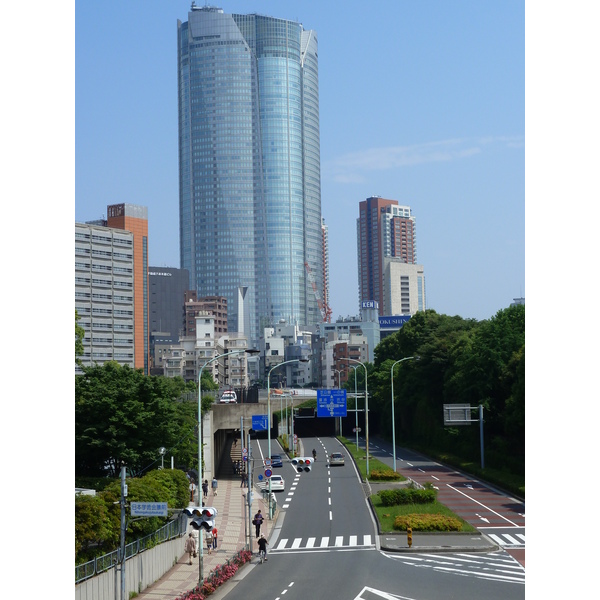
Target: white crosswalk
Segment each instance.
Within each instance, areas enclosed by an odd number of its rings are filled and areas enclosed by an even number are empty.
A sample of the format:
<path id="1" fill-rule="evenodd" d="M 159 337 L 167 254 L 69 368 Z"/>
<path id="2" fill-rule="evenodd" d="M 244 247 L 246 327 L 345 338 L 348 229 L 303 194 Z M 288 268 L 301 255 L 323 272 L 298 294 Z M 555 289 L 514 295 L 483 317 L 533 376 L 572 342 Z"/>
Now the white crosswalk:
<path id="1" fill-rule="evenodd" d="M 499 545 L 503 547 L 512 546 L 525 546 L 525 535 L 520 533 L 510 534 L 506 533 L 498 534 L 490 533 L 486 533 L 490 538 Z"/>
<path id="2" fill-rule="evenodd" d="M 353 548 L 374 547 L 375 545 L 371 535 L 367 534 L 361 536 L 357 535 L 341 536 L 336 536 L 332 538 L 328 536 L 324 536 L 320 538 L 313 537 L 303 538 L 292 538 L 294 539 L 284 538 L 280 539 L 270 552 L 275 552 L 289 550 L 297 550 L 304 549 L 309 550 L 320 549 Z"/>

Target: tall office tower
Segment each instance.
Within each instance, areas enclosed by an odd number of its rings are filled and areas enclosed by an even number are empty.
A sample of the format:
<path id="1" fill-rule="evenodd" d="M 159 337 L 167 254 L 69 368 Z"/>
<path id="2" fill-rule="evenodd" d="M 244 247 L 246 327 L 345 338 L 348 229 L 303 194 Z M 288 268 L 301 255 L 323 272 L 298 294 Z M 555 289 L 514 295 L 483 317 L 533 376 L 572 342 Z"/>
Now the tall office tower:
<path id="1" fill-rule="evenodd" d="M 408 206 L 399 206 L 397 201 L 384 199 L 376 195 L 359 203 L 359 217 L 357 221 L 357 246 L 358 260 L 359 302 L 374 301 L 379 303 L 380 311 L 384 306 L 384 257 L 396 257 L 408 264 L 414 264 L 416 260 L 415 220 Z"/>
<path id="2" fill-rule="evenodd" d="M 135 368 L 143 368 L 145 374 L 149 374 L 149 312 L 148 299 L 149 295 L 148 282 L 148 212 L 146 207 L 129 204 L 117 204 L 107 206 L 107 225 L 111 228 L 126 230 L 133 233 L 133 278 L 134 314 Z"/>
<path id="3" fill-rule="evenodd" d="M 165 267 L 154 267 L 150 266 L 148 274 L 150 297 L 150 369 L 158 364 L 156 360 L 155 349 L 156 345 L 176 344 L 183 333 L 185 326 L 183 308 L 184 294 L 189 288 L 189 274 L 187 270 Z"/>
<path id="4" fill-rule="evenodd" d="M 191 286 L 200 296 L 223 296 L 227 298 L 229 332 L 244 332 L 255 345 L 262 329 L 282 319 L 308 327 L 323 320 L 306 266 L 312 268 L 318 290 L 323 289 L 317 39 L 315 31 L 306 31 L 300 23 L 258 15 L 225 14 L 221 8 L 192 5 L 187 22 L 178 21 L 179 166 L 180 266 L 190 271 Z"/>

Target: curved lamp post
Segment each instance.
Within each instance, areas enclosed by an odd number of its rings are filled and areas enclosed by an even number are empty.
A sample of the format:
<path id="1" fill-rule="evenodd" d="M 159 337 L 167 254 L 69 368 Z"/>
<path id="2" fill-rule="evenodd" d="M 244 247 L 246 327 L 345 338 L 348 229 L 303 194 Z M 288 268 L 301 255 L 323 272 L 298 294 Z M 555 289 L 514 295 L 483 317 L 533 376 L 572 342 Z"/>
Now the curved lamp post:
<path id="1" fill-rule="evenodd" d="M 395 430 L 395 424 L 394 401 L 394 379 L 393 375 L 395 366 L 400 363 L 407 360 L 418 360 L 421 358 L 418 356 L 409 356 L 411 357 L 406 357 L 397 361 L 392 365 L 391 372 L 391 409 L 392 427 L 393 449 L 393 467 L 394 473 L 396 470 L 396 453 Z"/>
<path id="2" fill-rule="evenodd" d="M 271 458 L 271 418 L 270 395 L 270 378 L 272 371 L 284 365 L 296 362 L 309 362 L 309 359 L 305 358 L 295 359 L 282 362 L 274 366 L 269 370 L 267 378 L 267 389 L 268 393 L 267 398 L 268 426 L 268 457 Z M 269 486 L 268 491 L 269 493 L 268 500 L 269 518 L 272 518 L 271 489 L 271 479 L 269 476 Z M 292 402 L 292 420 L 293 418 L 293 400 Z"/>
<path id="3" fill-rule="evenodd" d="M 368 404 L 368 393 L 367 368 L 365 364 L 355 359 L 349 358 L 342 358 L 339 360 L 345 360 L 353 362 L 360 364 L 364 368 L 365 372 L 365 423 L 366 455 L 366 471 L 367 477 L 370 473 L 369 466 L 369 437 Z"/>
<path id="4" fill-rule="evenodd" d="M 358 417 L 357 394 L 357 372 L 358 366 L 352 365 L 347 366 L 355 370 L 354 376 L 355 392 L 354 400 L 355 398 L 355 421 L 356 443 L 356 449 L 358 450 L 359 447 L 358 442 Z"/>
<path id="5" fill-rule="evenodd" d="M 244 353 L 253 354 L 259 354 L 260 350 L 244 348 L 242 349 L 229 351 L 218 355 L 205 362 L 200 369 L 198 379 L 198 465 L 198 480 L 197 484 L 198 500 L 198 506 L 202 505 L 200 493 L 203 475 L 202 468 L 202 431 L 201 408 L 201 378 L 204 367 L 225 356 L 240 354 Z M 202 585 L 203 575 L 203 531 L 200 527 L 199 544 L 199 551 L 200 555 L 199 566 L 199 585 Z"/>

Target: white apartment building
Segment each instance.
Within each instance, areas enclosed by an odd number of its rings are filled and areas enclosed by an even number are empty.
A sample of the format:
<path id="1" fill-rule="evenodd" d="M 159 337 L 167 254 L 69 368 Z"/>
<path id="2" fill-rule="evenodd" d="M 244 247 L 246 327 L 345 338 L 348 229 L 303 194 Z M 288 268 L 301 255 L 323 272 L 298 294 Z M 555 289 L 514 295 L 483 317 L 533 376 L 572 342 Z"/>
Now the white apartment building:
<path id="1" fill-rule="evenodd" d="M 383 274 L 383 294 L 384 300 L 383 315 L 389 316 L 398 315 L 413 315 L 417 312 L 426 310 L 425 283 L 424 269 L 423 265 L 405 263 L 402 259 L 387 257 L 384 259 Z"/>
<path id="2" fill-rule="evenodd" d="M 135 368 L 134 341 L 134 280 L 133 233 L 122 229 L 115 229 L 92 224 L 75 223 L 75 308 L 80 318 L 79 325 L 86 331 L 83 340 L 84 352 L 80 359 L 83 365 L 89 366 L 113 360 L 121 364 Z M 76 374 L 81 374 L 81 369 L 76 365 Z"/>

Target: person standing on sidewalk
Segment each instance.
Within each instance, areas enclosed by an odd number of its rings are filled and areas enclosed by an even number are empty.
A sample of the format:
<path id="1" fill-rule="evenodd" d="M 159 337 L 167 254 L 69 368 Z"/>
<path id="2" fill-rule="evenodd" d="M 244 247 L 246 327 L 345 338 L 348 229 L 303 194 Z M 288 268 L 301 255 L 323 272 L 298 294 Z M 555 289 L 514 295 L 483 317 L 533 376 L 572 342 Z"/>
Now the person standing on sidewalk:
<path id="1" fill-rule="evenodd" d="M 191 534 L 194 539 L 195 543 L 195 549 L 192 557 L 196 557 L 198 552 L 200 548 L 199 543 L 199 531 L 193 528 L 192 527 Z"/>
<path id="2" fill-rule="evenodd" d="M 202 487 L 204 499 L 208 497 L 208 480 L 204 480 L 203 484 L 202 482 Z"/>
<path id="3" fill-rule="evenodd" d="M 217 492 L 218 484 L 216 477 L 213 477 L 212 482 L 212 487 L 213 495 L 216 496 L 217 496 Z"/>
<path id="4" fill-rule="evenodd" d="M 217 548 L 218 531 L 216 527 L 215 526 L 212 530 L 212 533 L 213 539 L 212 547 L 216 552 Z"/>
<path id="5" fill-rule="evenodd" d="M 184 549 L 188 554 L 188 564 L 192 566 L 192 558 L 196 550 L 196 546 L 194 538 L 191 532 L 190 532 L 188 537 L 185 543 Z"/>
<path id="6" fill-rule="evenodd" d="M 264 519 L 260 509 L 259 509 L 257 513 L 255 515 L 253 521 L 254 526 L 255 524 L 256 533 L 256 537 L 259 538 L 260 534 L 260 529 Z"/>
<path id="7" fill-rule="evenodd" d="M 207 531 L 206 536 L 206 542 L 207 546 L 208 554 L 211 554 L 213 545 L 213 536 L 211 531 Z"/>

